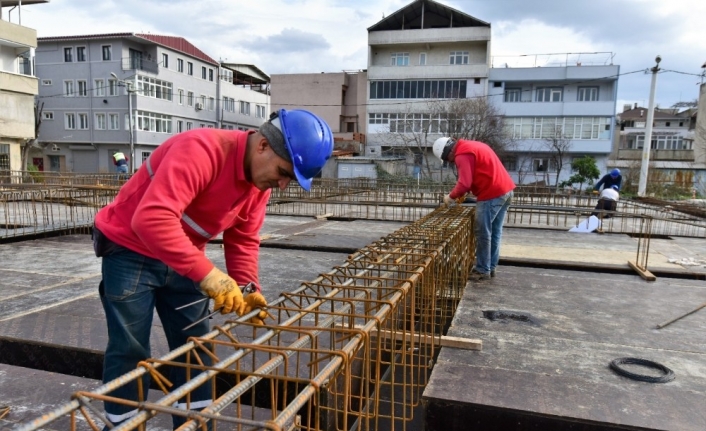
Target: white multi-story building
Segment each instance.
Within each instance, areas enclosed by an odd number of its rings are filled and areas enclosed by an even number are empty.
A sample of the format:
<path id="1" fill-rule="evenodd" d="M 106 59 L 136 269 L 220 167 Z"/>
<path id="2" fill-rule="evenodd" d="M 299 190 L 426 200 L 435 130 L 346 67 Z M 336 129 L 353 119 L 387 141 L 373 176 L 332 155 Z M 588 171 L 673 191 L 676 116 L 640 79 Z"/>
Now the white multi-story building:
<path id="1" fill-rule="evenodd" d="M 397 150 L 408 145 L 399 135 L 406 133 L 414 134 L 426 129 L 430 133 L 422 133 L 423 141 L 417 142 L 414 165 L 419 165 L 422 151 L 430 153 L 433 142 L 444 132 L 442 115 L 434 115 L 434 103 L 449 99 L 478 97 L 486 95 L 490 55 L 490 25 L 469 15 L 431 0 L 416 0 L 383 19 L 368 29 L 368 90 L 367 113 L 368 117 L 366 155 L 374 156 L 406 153 Z"/>
<path id="2" fill-rule="evenodd" d="M 269 95 L 233 83 L 233 70 L 225 67 L 183 38 L 149 34 L 117 33 L 107 34 L 39 38 L 36 57 L 37 75 L 40 79 L 39 100 L 43 107 L 39 139 L 44 148 L 37 159 L 43 161 L 45 170 L 83 172 L 109 172 L 113 170 L 112 155 L 116 149 L 131 155 L 136 170 L 155 148 L 175 133 L 197 128 L 252 128 L 262 123 L 256 109 L 243 115 L 233 113 L 235 105 L 246 107 L 245 103 L 265 106 L 269 105 Z"/>
<path id="3" fill-rule="evenodd" d="M 502 157 L 507 170 L 518 184 L 541 182 L 552 186 L 571 177 L 571 163 L 574 159 L 586 156 L 594 157 L 600 170 L 605 171 L 607 159 L 610 154 L 615 126 L 615 119 L 619 66 L 611 64 L 612 53 L 588 54 L 559 54 L 495 58 L 489 73 L 488 97 L 504 117 L 504 124 L 510 133 L 514 143 Z M 556 174 L 560 164 L 562 169 Z"/>
<path id="4" fill-rule="evenodd" d="M 21 16 L 23 5 L 38 3 L 45 3 L 49 0 L 2 0 L 0 4 L 0 170 L 4 171 L 24 169 L 21 165 L 21 149 L 23 144 L 29 140 L 35 138 L 34 105 L 35 97 L 38 92 L 38 82 L 33 70 L 34 52 L 37 45 L 37 34 L 36 30 L 21 25 Z M 15 12 L 18 24 L 10 22 L 10 12 L 17 8 Z"/>

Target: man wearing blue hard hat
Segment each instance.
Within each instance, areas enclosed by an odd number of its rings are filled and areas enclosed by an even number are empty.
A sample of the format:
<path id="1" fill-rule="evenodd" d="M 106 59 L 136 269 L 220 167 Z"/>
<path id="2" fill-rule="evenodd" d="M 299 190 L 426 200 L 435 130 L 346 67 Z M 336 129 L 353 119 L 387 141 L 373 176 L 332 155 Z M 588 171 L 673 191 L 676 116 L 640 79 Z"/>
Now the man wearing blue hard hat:
<path id="1" fill-rule="evenodd" d="M 108 327 L 108 343 L 104 359 L 103 382 L 109 382 L 135 369 L 138 362 L 150 357 L 150 333 L 154 308 L 158 313 L 171 351 L 185 344 L 188 338 L 206 335 L 210 326 L 207 319 L 191 325 L 208 315 L 209 301 L 197 301 L 207 297 L 214 299 L 213 308 L 223 313 L 252 314 L 250 323 L 262 325 L 267 315 L 267 302 L 262 294 L 258 274 L 260 236 L 271 188 L 285 189 L 292 179 L 308 192 L 313 178 L 321 171 L 333 151 L 333 135 L 325 121 L 309 111 L 281 109 L 257 130 L 241 131 L 213 129 L 197 129 L 174 135 L 158 147 L 121 189 L 114 201 L 97 213 L 93 234 L 96 255 L 102 258 L 102 280 L 98 288 Z M 175 405 L 182 409 L 199 410 L 213 403 L 210 380 Z M 106 418 L 114 424 L 124 422 L 138 413 L 137 409 L 123 404 L 105 402 Z M 217 268 L 205 254 L 206 244 L 222 232 L 226 271 Z M 137 401 L 138 381 L 132 381 L 111 392 L 114 397 Z M 172 367 L 168 379 L 178 387 L 187 381 L 184 367 Z M 211 365 L 211 357 L 201 352 L 201 360 L 205 366 Z M 174 415 L 174 428 L 184 423 L 184 416 Z M 149 373 L 143 377 L 143 388 L 149 388 Z M 245 293 L 240 286 L 253 286 Z"/>
<path id="2" fill-rule="evenodd" d="M 594 194 L 598 194 L 602 186 L 604 190 L 605 189 L 610 189 L 614 186 L 618 186 L 617 187 L 618 192 L 621 189 L 622 177 L 619 169 L 615 168 L 605 175 L 595 184 L 594 189 Z"/>

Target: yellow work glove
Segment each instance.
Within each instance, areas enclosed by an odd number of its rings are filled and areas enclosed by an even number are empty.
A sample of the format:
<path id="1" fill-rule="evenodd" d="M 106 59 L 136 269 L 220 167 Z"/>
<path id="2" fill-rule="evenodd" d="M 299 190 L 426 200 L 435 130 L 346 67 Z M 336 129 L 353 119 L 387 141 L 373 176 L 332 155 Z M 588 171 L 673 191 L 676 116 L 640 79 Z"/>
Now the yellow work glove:
<path id="1" fill-rule="evenodd" d="M 268 312 L 264 309 L 267 305 L 267 301 L 261 293 L 257 292 L 252 292 L 245 297 L 246 306 L 244 314 L 250 313 L 253 309 L 260 308 L 261 310 L 257 315 L 251 318 L 250 322 L 257 325 L 264 325 L 264 319 L 268 317 Z"/>
<path id="2" fill-rule="evenodd" d="M 594 190 L 593 189 L 592 194 L 596 195 L 600 193 L 596 190 Z"/>
<path id="3" fill-rule="evenodd" d="M 226 314 L 234 312 L 240 315 L 244 314 L 246 306 L 242 293 L 237 283 L 229 275 L 214 267 L 200 283 L 200 288 L 210 297 L 214 300 L 214 310 L 220 309 L 222 314 Z"/>
<path id="4" fill-rule="evenodd" d="M 452 206 L 456 203 L 455 200 L 450 197 L 450 195 L 446 194 L 443 199 L 444 203 L 444 205 L 448 207 Z"/>

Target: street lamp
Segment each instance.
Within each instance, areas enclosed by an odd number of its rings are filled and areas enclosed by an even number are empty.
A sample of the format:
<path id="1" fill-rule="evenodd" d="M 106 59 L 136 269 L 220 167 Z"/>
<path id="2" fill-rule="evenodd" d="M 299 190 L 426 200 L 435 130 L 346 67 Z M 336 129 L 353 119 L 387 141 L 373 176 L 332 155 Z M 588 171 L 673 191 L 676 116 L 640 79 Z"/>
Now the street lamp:
<path id="1" fill-rule="evenodd" d="M 130 162 L 130 174 L 134 173 L 135 169 L 134 154 L 133 121 L 133 117 L 132 98 L 131 94 L 136 92 L 132 82 L 119 79 L 115 73 L 111 72 L 110 75 L 117 81 L 119 85 L 125 86 L 127 90 L 128 102 L 129 117 L 128 121 L 129 129 Z"/>

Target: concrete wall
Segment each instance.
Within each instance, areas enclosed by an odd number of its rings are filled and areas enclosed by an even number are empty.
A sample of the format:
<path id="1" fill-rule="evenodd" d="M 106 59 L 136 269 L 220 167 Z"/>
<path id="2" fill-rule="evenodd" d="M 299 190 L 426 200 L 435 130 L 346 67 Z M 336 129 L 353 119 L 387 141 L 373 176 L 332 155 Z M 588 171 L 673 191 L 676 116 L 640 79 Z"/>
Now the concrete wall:
<path id="1" fill-rule="evenodd" d="M 341 117 L 344 113 L 343 106 L 344 102 L 343 95 L 344 86 L 348 86 L 348 78 L 346 73 L 342 73 L 298 74 L 276 74 L 271 76 L 271 101 L 273 110 L 283 109 L 305 109 L 315 113 L 328 123 L 333 133 L 338 133 L 346 130 L 341 130 Z"/>

